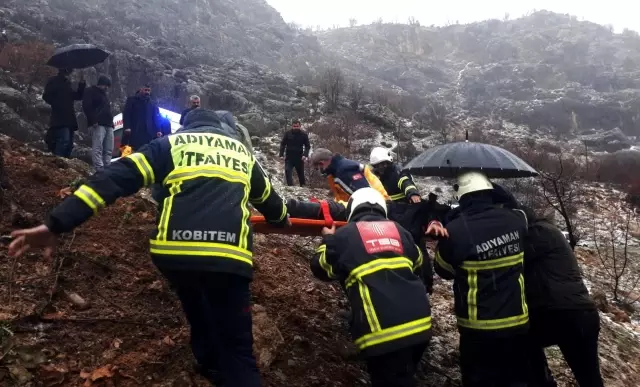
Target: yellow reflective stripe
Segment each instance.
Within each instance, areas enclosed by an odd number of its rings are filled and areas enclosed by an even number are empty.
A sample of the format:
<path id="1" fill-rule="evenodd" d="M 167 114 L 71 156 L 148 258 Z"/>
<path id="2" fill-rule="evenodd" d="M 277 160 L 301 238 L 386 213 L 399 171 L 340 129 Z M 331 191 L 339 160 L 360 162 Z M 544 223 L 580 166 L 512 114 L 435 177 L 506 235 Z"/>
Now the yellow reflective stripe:
<path id="1" fill-rule="evenodd" d="M 423 254 L 420 248 L 416 245 L 418 252 L 419 253 L 418 258 L 415 263 L 414 266 L 414 271 L 418 268 L 423 264 Z"/>
<path id="2" fill-rule="evenodd" d="M 81 185 L 73 194 L 80 199 L 89 207 L 93 210 L 95 215 L 98 211 L 106 206 L 104 199 L 93 189 L 87 185 Z"/>
<path id="3" fill-rule="evenodd" d="M 165 178 L 164 183 L 167 184 L 175 183 L 201 177 L 212 178 L 219 178 L 226 181 L 242 183 L 246 185 L 249 184 L 249 176 L 245 174 L 217 166 L 207 166 L 205 167 L 190 167 L 175 169 Z"/>
<path id="4" fill-rule="evenodd" d="M 424 332 L 432 328 L 431 317 L 427 317 L 421 319 L 398 325 L 367 334 L 355 340 L 355 344 L 358 348 L 360 350 L 379 344 L 396 340 L 423 332 Z"/>
<path id="5" fill-rule="evenodd" d="M 478 289 L 477 282 L 477 270 L 470 270 L 468 273 L 468 283 L 469 289 L 467 295 L 468 312 L 468 316 L 469 320 L 473 321 L 477 320 L 477 293 Z"/>
<path id="6" fill-rule="evenodd" d="M 399 179 L 397 184 L 399 189 L 402 190 L 402 185 L 404 181 L 409 180 L 408 177 L 404 176 Z"/>
<path id="7" fill-rule="evenodd" d="M 409 190 L 413 189 L 417 191 L 417 187 L 414 185 L 410 185 L 406 187 L 404 191 L 405 195 L 406 195 Z"/>
<path id="8" fill-rule="evenodd" d="M 271 193 L 271 185 L 269 179 L 265 177 L 265 189 L 263 192 L 262 196 L 259 198 L 249 198 L 249 199 L 251 203 L 260 204 L 265 202 Z"/>
<path id="9" fill-rule="evenodd" d="M 514 266 L 518 264 L 522 264 L 523 262 L 524 253 L 519 253 L 519 254 L 502 258 L 490 260 L 482 261 L 464 261 L 461 266 L 464 270 L 488 270 L 501 268 L 510 266 Z"/>
<path id="10" fill-rule="evenodd" d="M 389 196 L 391 200 L 396 201 L 400 200 L 404 200 L 406 197 L 404 193 L 401 193 L 392 195 Z"/>
<path id="11" fill-rule="evenodd" d="M 169 255 L 207 256 L 224 257 L 234 259 L 253 265 L 251 252 L 247 250 L 231 245 L 216 243 L 202 242 L 168 241 L 150 240 L 150 249 L 152 254 Z"/>
<path id="12" fill-rule="evenodd" d="M 435 259 L 437 264 L 447 271 L 453 274 L 455 273 L 454 268 L 442 258 L 439 252 L 439 250 L 436 250 Z"/>
<path id="13" fill-rule="evenodd" d="M 163 241 L 167 240 L 169 222 L 171 215 L 172 207 L 175 195 L 179 194 L 181 187 L 181 183 L 172 184 L 169 190 L 170 195 L 164 199 L 162 211 L 158 228 L 157 240 Z"/>
<path id="14" fill-rule="evenodd" d="M 152 185 L 155 181 L 155 176 L 152 168 L 147 159 L 145 155 L 141 153 L 134 153 L 126 157 L 133 161 L 143 178 L 144 186 Z"/>
<path id="15" fill-rule="evenodd" d="M 248 246 L 248 242 L 250 230 L 251 229 L 249 224 L 250 212 L 248 205 L 250 193 L 250 188 L 249 179 L 247 179 L 247 184 L 244 184 L 243 197 L 241 203 L 241 207 L 243 215 L 242 217 L 241 226 L 239 245 L 241 248 L 246 249 Z M 252 163 L 250 163 L 250 169 L 248 170 L 252 170 Z"/>
<path id="16" fill-rule="evenodd" d="M 525 286 L 525 282 L 524 278 L 522 274 L 520 274 L 519 279 L 521 294 L 522 310 L 523 314 L 527 314 L 528 316 L 528 306 L 526 301 Z"/>
<path id="17" fill-rule="evenodd" d="M 360 281 L 358 282 L 360 295 L 363 303 L 363 308 L 369 325 L 372 332 L 376 332 L 381 330 L 381 326 L 380 324 L 372 302 L 369 290 L 367 286 L 364 282 Z"/>
<path id="18" fill-rule="evenodd" d="M 405 257 L 395 257 L 393 258 L 380 258 L 359 266 L 351 271 L 345 282 L 345 287 L 349 287 L 355 284 L 355 282 L 361 279 L 365 276 L 380 270 L 391 270 L 405 268 L 412 270 L 413 266 L 413 262 L 409 259 Z"/>
<path id="19" fill-rule="evenodd" d="M 512 317 L 500 319 L 486 320 L 471 320 L 458 317 L 457 320 L 459 326 L 467 328 L 482 330 L 494 330 L 505 329 L 514 327 L 526 324 L 529 320 L 528 314 L 524 314 Z"/>
<path id="20" fill-rule="evenodd" d="M 281 221 L 287 216 L 288 210 L 283 198 L 282 205 L 282 212 L 280 218 L 279 217 L 278 221 Z"/>
<path id="21" fill-rule="evenodd" d="M 327 273 L 328 277 L 332 279 L 336 279 L 338 277 L 334 274 L 332 266 L 327 262 L 326 257 L 326 244 L 322 244 L 317 248 L 316 253 L 320 254 L 319 259 L 319 263 L 323 270 Z"/>

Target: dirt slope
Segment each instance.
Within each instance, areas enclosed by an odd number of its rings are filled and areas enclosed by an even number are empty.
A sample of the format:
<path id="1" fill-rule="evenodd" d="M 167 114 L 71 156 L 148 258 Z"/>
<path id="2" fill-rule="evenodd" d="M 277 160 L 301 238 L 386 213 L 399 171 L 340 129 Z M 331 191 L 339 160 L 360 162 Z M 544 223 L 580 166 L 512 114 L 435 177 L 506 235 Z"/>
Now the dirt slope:
<path id="1" fill-rule="evenodd" d="M 8 259 L 5 248 L 0 249 L 0 335 L 2 341 L 0 379 L 1 386 L 22 385 L 82 385 L 85 377 L 98 379 L 92 385 L 138 386 L 207 385 L 191 373 L 191 354 L 188 345 L 188 329 L 177 300 L 148 258 L 146 241 L 155 215 L 153 206 L 139 197 L 121 200 L 72 234 L 64 237 L 53 261 L 45 261 L 37 251 L 19 260 Z M 311 244 L 304 240 L 295 247 L 291 238 L 257 236 L 256 279 L 254 283 L 254 299 L 259 316 L 258 329 L 279 328 L 282 339 L 277 339 L 279 333 L 256 332 L 256 350 L 262 355 L 261 362 L 272 362 L 262 370 L 266 386 L 362 386 L 365 376 L 352 355 L 344 323 L 337 315 L 342 299 L 337 286 L 315 285 L 311 278 L 306 257 Z M 0 140 L 11 189 L 3 191 L 0 207 L 0 234 L 4 245 L 9 242 L 8 234 L 15 228 L 37 224 L 52 207 L 61 200 L 57 195 L 59 190 L 83 176 L 77 168 L 51 156 L 44 156 L 15 142 Z M 86 304 L 71 301 L 79 295 Z"/>
<path id="2" fill-rule="evenodd" d="M 0 386 L 207 386 L 206 382 L 193 374 L 191 353 L 188 344 L 189 333 L 178 301 L 150 261 L 147 251 L 147 238 L 155 217 L 155 208 L 139 195 L 118 202 L 72 234 L 63 238 L 55 258 L 46 262 L 37 251 L 17 260 L 7 258 L 5 246 L 0 247 Z M 265 386 L 365 386 L 368 379 L 348 338 L 346 322 L 338 314 L 346 305 L 338 286 L 314 281 L 308 268 L 308 259 L 316 242 L 306 238 L 256 235 L 256 274 L 253 286 L 256 351 L 258 355 Z M 80 182 L 88 167 L 80 162 L 69 162 L 46 155 L 0 136 L 0 153 L 4 156 L 9 188 L 0 191 L 0 245 L 10 242 L 8 235 L 14 228 L 37 225 L 49 210 L 62 200 L 58 195 L 61 188 Z M 420 386 L 460 386 L 457 364 L 457 334 L 452 309 L 450 283 L 437 279 L 433 298 L 434 340 L 419 370 Z M 640 386 L 640 351 L 637 334 L 603 316 L 601 359 L 607 387 Z M 558 351 L 549 350 L 550 364 L 561 386 L 574 386 L 571 375 Z"/>

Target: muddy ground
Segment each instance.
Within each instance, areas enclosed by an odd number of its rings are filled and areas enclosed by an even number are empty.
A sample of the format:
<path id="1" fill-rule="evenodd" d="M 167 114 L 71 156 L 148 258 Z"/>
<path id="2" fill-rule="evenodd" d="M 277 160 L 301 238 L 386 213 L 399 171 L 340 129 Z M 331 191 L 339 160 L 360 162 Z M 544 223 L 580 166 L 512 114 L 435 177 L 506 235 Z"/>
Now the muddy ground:
<path id="1" fill-rule="evenodd" d="M 48 261 L 37 251 L 19 259 L 8 259 L 5 246 L 11 241 L 7 234 L 17 228 L 37 225 L 65 194 L 61 189 L 80 182 L 88 168 L 82 163 L 65 161 L 25 147 L 16 142 L 0 138 L 0 151 L 4 156 L 8 178 L 0 194 L 0 386 L 206 386 L 207 382 L 194 374 L 188 341 L 189 332 L 178 301 L 149 259 L 147 240 L 156 215 L 154 206 L 140 196 L 120 200 L 73 233 L 62 238 L 57 253 Z M 308 238 L 257 235 L 253 292 L 256 346 L 265 386 L 366 386 L 368 379 L 347 334 L 347 324 L 339 314 L 346 304 L 338 286 L 314 281 L 308 268 L 308 257 L 316 242 Z M 460 386 L 457 365 L 457 339 L 449 284 L 437 279 L 433 300 L 434 322 L 434 339 L 419 371 L 420 386 Z M 608 386 L 638 386 L 639 352 L 636 338 L 606 325 L 603 329 L 603 370 Z M 570 373 L 557 353 L 550 352 L 550 362 L 561 386 L 573 386 Z"/>

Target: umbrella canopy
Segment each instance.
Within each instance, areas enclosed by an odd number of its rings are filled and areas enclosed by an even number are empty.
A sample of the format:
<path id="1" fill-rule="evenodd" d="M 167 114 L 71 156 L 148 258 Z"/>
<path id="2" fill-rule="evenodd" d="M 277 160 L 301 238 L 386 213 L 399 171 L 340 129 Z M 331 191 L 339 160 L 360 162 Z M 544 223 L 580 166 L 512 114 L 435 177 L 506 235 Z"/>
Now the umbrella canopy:
<path id="1" fill-rule="evenodd" d="M 60 68 L 66 68 L 81 69 L 93 66 L 103 62 L 110 54 L 106 51 L 91 44 L 75 44 L 56 49 L 53 55 L 46 64 L 53 67 Z"/>
<path id="2" fill-rule="evenodd" d="M 484 173 L 489 178 L 513 178 L 538 176 L 537 172 L 523 160 L 506 150 L 492 145 L 465 141 L 440 145 L 429 149 L 416 157 L 403 168 L 412 174 L 420 176 L 436 176 L 454 178 L 464 172 L 475 171 Z"/>

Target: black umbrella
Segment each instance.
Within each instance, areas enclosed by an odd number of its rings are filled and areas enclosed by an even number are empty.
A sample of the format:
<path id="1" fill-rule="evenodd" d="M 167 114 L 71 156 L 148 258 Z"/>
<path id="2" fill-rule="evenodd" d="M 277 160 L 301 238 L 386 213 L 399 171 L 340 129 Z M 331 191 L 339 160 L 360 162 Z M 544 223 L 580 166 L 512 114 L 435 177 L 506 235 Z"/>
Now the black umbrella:
<path id="1" fill-rule="evenodd" d="M 68 46 L 56 49 L 53 55 L 46 64 L 53 67 L 60 68 L 66 68 L 81 69 L 93 66 L 103 62 L 110 54 L 106 51 L 91 44 L 74 44 Z"/>
<path id="2" fill-rule="evenodd" d="M 538 176 L 538 172 L 521 159 L 510 152 L 499 147 L 487 144 L 465 141 L 440 145 L 429 149 L 411 160 L 404 168 L 412 174 L 420 176 L 436 176 L 454 178 L 464 172 L 475 171 L 484 173 L 489 178 L 513 178 Z"/>

